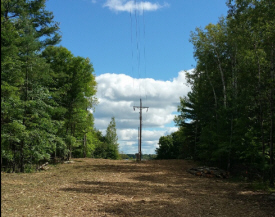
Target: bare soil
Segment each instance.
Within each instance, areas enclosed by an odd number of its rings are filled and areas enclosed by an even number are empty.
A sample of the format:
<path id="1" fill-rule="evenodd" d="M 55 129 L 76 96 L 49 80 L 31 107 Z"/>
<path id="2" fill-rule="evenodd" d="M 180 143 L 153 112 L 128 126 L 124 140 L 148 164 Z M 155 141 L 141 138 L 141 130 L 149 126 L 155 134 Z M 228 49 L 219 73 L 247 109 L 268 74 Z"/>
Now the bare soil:
<path id="1" fill-rule="evenodd" d="M 71 216 L 75 217 L 80 216 L 126 216 L 143 217 L 150 216 L 155 217 L 160 216 L 169 217 L 186 216 L 190 217 L 209 216 L 239 216 L 271 217 L 275 215 L 275 202 L 268 199 L 268 194 L 260 191 L 254 192 L 239 184 L 220 179 L 202 178 L 189 174 L 186 170 L 196 166 L 191 161 L 177 160 L 147 161 L 138 163 L 134 161 L 119 161 L 96 159 L 74 159 L 74 163 L 51 166 L 49 170 L 41 172 L 28 174 L 1 174 L 1 213 L 3 217 L 30 216 Z"/>

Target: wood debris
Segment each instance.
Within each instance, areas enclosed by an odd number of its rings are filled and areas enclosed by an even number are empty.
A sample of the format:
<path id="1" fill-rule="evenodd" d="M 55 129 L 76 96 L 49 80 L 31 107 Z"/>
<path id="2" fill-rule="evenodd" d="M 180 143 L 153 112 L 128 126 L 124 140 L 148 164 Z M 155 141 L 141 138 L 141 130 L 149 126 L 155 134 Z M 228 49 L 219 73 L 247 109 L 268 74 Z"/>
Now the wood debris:
<path id="1" fill-rule="evenodd" d="M 71 160 L 72 161 L 64 161 L 64 164 L 71 164 L 75 162 Z"/>
<path id="2" fill-rule="evenodd" d="M 229 172 L 222 170 L 216 167 L 209 167 L 203 166 L 201 167 L 192 168 L 188 170 L 186 170 L 190 173 L 194 175 L 199 176 L 210 178 L 229 178 Z"/>
<path id="3" fill-rule="evenodd" d="M 38 167 L 38 170 L 47 170 L 50 168 L 46 165 L 48 165 L 48 162 L 46 162 L 46 163 Z"/>

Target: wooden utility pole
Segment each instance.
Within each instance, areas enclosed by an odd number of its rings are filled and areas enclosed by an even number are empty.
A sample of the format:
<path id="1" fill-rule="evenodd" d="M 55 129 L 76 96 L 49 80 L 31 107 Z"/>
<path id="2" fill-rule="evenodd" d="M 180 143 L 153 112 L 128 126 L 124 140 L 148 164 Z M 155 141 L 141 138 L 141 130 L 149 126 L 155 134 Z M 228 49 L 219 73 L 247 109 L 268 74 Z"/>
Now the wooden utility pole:
<path id="1" fill-rule="evenodd" d="M 133 106 L 134 111 L 136 109 L 134 108 L 139 108 L 140 110 L 140 120 L 139 135 L 139 151 L 138 149 L 139 153 L 139 161 L 141 161 L 141 152 L 142 136 L 142 109 L 147 109 L 147 112 L 149 107 L 142 107 L 142 101 L 140 98 L 140 106 Z"/>
<path id="2" fill-rule="evenodd" d="M 140 160 L 140 155 L 141 151 L 140 144 L 140 127 L 138 127 L 138 151 L 139 155 L 138 156 L 138 160 Z"/>

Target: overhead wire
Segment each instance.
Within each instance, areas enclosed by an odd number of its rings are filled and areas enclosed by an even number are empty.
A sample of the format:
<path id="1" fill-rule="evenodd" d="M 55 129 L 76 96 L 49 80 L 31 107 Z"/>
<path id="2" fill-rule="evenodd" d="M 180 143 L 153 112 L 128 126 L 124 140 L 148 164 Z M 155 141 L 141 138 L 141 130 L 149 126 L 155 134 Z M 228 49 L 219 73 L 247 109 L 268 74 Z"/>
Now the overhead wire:
<path id="1" fill-rule="evenodd" d="M 146 82 L 147 75 L 146 54 L 146 42 L 145 37 L 146 39 L 145 18 L 145 12 L 144 5 L 142 2 L 141 4 L 139 0 L 134 0 L 134 7 L 133 11 L 131 10 L 130 9 L 131 29 L 131 47 L 132 63 L 133 83 L 133 87 L 135 90 L 134 80 L 135 82 L 135 77 L 139 78 L 138 79 L 138 83 L 139 95 L 140 95 L 139 99 L 135 97 L 134 101 L 138 100 L 139 101 L 134 103 L 139 103 L 142 98 L 142 95 L 146 97 L 146 103 L 147 101 L 147 80 Z M 135 23 L 135 32 L 136 52 L 134 52 L 134 44 L 133 35 L 134 37 L 133 30 L 134 29 L 133 25 Z M 141 68 L 141 61 L 144 65 L 144 67 L 145 68 Z M 140 73 L 144 69 L 144 74 Z M 137 74 L 135 73 L 134 72 L 134 70 L 137 70 Z M 140 16 L 142 16 L 142 20 L 141 22 Z M 134 63 L 134 59 L 136 59 L 136 63 Z M 133 20 L 133 16 L 134 16 L 135 22 Z M 141 28 L 143 27 L 143 33 L 141 29 Z M 141 58 L 142 54 L 143 52 L 143 58 Z M 134 58 L 134 55 L 136 55 L 136 58 Z M 142 47 L 143 45 L 143 49 L 142 51 Z M 136 74 L 137 76 L 133 75 Z"/>
<path id="2" fill-rule="evenodd" d="M 131 48 L 132 64 L 133 84 L 133 88 L 135 88 L 134 80 L 135 74 L 136 74 L 138 81 L 139 98 L 146 97 L 146 101 L 147 99 L 147 83 L 145 79 L 147 78 L 146 52 L 146 40 L 145 12 L 144 5 L 140 3 L 139 2 L 138 0 L 134 0 L 134 6 L 133 10 L 130 10 L 131 33 Z M 134 37 L 133 31 L 135 28 L 135 41 L 133 35 Z M 134 43 L 136 48 L 136 52 L 134 52 Z M 134 56 L 136 59 L 136 63 L 134 63 Z M 140 16 L 142 16 L 142 20 L 141 22 Z M 143 58 L 141 58 L 142 54 L 143 52 Z M 135 27 L 134 25 L 135 22 Z M 143 28 L 142 30 L 140 29 Z M 142 66 L 143 63 L 143 68 Z M 145 71 L 143 72 L 140 71 Z"/>
<path id="3" fill-rule="evenodd" d="M 146 42 L 145 27 L 145 20 L 144 5 L 143 8 L 143 14 L 142 12 L 143 18 L 143 33 L 144 49 L 144 66 L 145 78 L 146 80 L 147 76 L 146 61 Z M 145 79 L 145 92 L 146 100 L 147 102 L 147 83 Z"/>
<path id="4" fill-rule="evenodd" d="M 132 10 L 130 10 L 130 19 L 131 25 L 130 23 L 131 29 L 131 50 L 132 64 L 132 71 L 133 85 L 133 90 L 135 86 L 134 83 L 134 61 L 133 46 L 133 36 L 132 31 L 133 27 L 132 14 Z"/>
<path id="5" fill-rule="evenodd" d="M 139 22 L 137 12 L 137 1 L 135 0 L 135 15 L 136 31 L 136 47 L 137 51 L 136 55 L 137 61 L 137 70 L 139 82 L 139 91 L 140 97 L 141 99 L 141 95 L 140 80 L 141 76 L 140 75 L 140 57 L 139 42 Z"/>

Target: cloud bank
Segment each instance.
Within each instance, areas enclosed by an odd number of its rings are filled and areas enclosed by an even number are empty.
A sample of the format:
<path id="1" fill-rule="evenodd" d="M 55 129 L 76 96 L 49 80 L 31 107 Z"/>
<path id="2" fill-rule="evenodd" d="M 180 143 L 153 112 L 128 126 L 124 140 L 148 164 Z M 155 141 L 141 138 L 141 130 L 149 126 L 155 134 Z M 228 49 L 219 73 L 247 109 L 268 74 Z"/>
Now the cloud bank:
<path id="1" fill-rule="evenodd" d="M 158 3 L 152 3 L 148 1 L 137 1 L 129 0 L 131 1 L 121 0 L 107 0 L 105 4 L 104 3 L 104 7 L 106 7 L 113 11 L 120 12 L 130 12 L 137 11 L 141 13 L 145 11 L 155 11 L 161 9 L 161 8 L 169 6 L 167 3 L 166 3 L 162 5 Z"/>
<path id="2" fill-rule="evenodd" d="M 95 119 L 95 127 L 104 133 L 113 116 L 115 117 L 117 128 L 117 132 L 121 151 L 125 153 L 137 153 L 139 117 L 139 110 L 133 110 L 133 106 L 139 106 L 140 98 L 142 98 L 143 106 L 149 107 L 148 113 L 144 108 L 143 113 L 143 122 L 142 149 L 143 153 L 148 153 L 152 154 L 158 146 L 158 141 L 161 136 L 169 134 L 177 130 L 177 127 L 174 126 L 173 120 L 180 102 L 179 97 L 185 96 L 191 89 L 186 85 L 185 72 L 180 70 L 177 77 L 169 81 L 156 80 L 149 78 L 144 78 L 136 79 L 124 74 L 103 74 L 95 78 L 98 84 L 97 96 L 99 103 L 95 109 L 94 115 Z"/>

